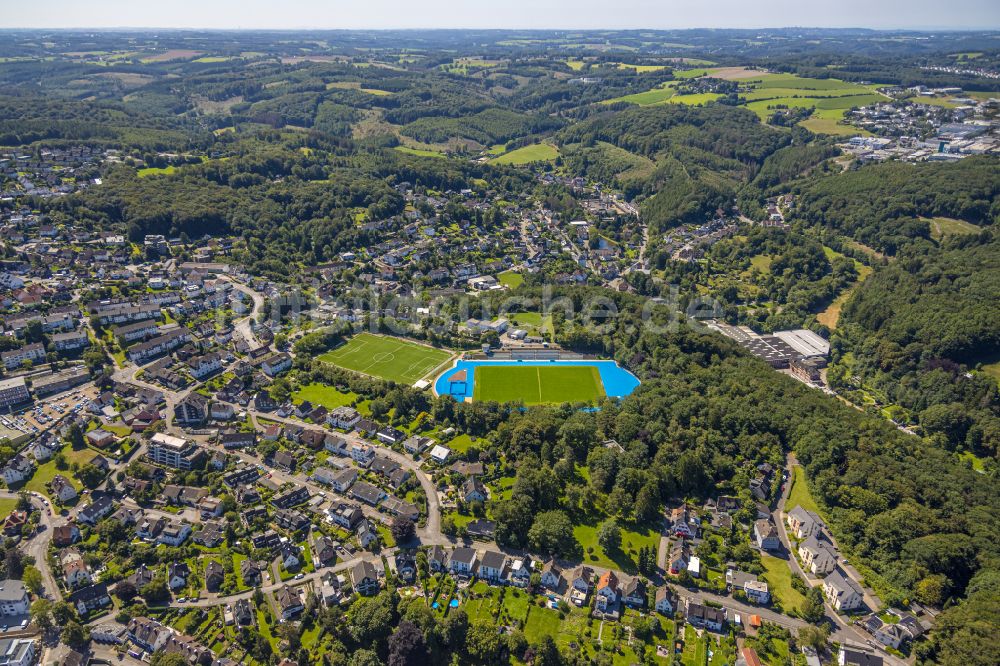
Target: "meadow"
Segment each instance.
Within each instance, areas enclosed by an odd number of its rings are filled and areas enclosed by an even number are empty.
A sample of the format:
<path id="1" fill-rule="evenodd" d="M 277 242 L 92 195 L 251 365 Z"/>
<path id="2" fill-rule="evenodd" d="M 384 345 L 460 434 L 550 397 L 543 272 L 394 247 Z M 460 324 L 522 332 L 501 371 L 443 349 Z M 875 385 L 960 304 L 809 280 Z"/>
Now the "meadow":
<path id="1" fill-rule="evenodd" d="M 478 401 L 519 402 L 526 404 L 543 404 L 584 402 L 595 403 L 605 394 L 598 370 L 590 366 L 529 366 L 487 365 L 477 367 L 475 371 L 474 399 Z"/>
<path id="2" fill-rule="evenodd" d="M 413 384 L 453 357 L 451 352 L 392 337 L 361 333 L 336 349 L 318 356 L 318 360 L 349 370 L 400 383 Z"/>
<path id="3" fill-rule="evenodd" d="M 525 146 L 499 156 L 490 161 L 494 164 L 521 165 L 537 162 L 550 161 L 555 159 L 559 154 L 558 150 L 555 146 L 548 144 L 541 143 Z"/>

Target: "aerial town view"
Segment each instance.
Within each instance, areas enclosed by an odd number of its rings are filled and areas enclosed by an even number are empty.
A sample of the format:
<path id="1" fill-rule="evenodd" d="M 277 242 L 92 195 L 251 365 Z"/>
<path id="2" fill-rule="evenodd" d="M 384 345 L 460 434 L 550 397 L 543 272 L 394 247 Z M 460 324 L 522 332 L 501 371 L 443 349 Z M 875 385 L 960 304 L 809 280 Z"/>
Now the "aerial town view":
<path id="1" fill-rule="evenodd" d="M 144 2 L 40 0 L 3 4 L 0 19 L 0 666 L 632 666 L 996 666 L 1000 659 L 1000 8 L 995 0 L 792 3 L 785 0 L 448 2 L 444 0 Z"/>

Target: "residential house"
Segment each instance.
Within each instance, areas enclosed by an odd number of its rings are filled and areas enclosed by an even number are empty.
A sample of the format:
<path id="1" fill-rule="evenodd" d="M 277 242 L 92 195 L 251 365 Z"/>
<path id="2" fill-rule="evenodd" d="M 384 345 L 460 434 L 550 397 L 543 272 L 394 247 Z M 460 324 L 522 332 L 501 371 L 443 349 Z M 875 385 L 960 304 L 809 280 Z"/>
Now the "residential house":
<path id="1" fill-rule="evenodd" d="M 665 585 L 656 589 L 654 603 L 654 607 L 657 612 L 666 616 L 672 616 L 679 605 L 677 596 L 669 586 Z"/>
<path id="2" fill-rule="evenodd" d="M 681 540 L 675 540 L 672 544 L 668 554 L 668 559 L 667 564 L 670 575 L 679 575 L 688 568 L 689 554 L 688 548 L 685 542 Z"/>
<path id="3" fill-rule="evenodd" d="M 70 589 L 84 585 L 90 585 L 93 581 L 92 575 L 81 554 L 75 550 L 67 550 L 61 554 L 60 558 L 64 579 Z"/>
<path id="4" fill-rule="evenodd" d="M 669 517 L 672 533 L 679 538 L 695 538 L 699 535 L 700 529 L 700 521 L 694 512 L 685 505 L 672 510 Z"/>
<path id="5" fill-rule="evenodd" d="M 330 522 L 347 530 L 353 530 L 360 522 L 364 518 L 364 514 L 360 507 L 357 505 L 346 502 L 342 502 L 330 507 L 327 512 Z"/>
<path id="6" fill-rule="evenodd" d="M 448 552 L 441 546 L 435 545 L 428 551 L 427 556 L 428 566 L 431 571 L 437 573 L 446 571 L 450 569 Z"/>
<path id="7" fill-rule="evenodd" d="M 188 537 L 191 533 L 192 529 L 190 524 L 182 522 L 169 521 L 162 529 L 157 537 L 157 542 L 171 546 L 180 546 Z"/>
<path id="8" fill-rule="evenodd" d="M 726 581 L 727 587 L 730 591 L 734 591 L 738 590 L 742 591 L 750 602 L 758 604 L 767 604 L 770 599 L 769 590 L 766 582 L 760 581 L 756 575 L 751 574 L 730 568 L 726 572 Z"/>
<path id="9" fill-rule="evenodd" d="M 298 591 L 286 585 L 277 590 L 274 594 L 275 600 L 279 607 L 282 619 L 288 621 L 303 611 L 304 607 Z"/>
<path id="10" fill-rule="evenodd" d="M 175 405 L 174 412 L 174 419 L 178 424 L 185 425 L 201 425 L 207 421 L 209 412 L 209 399 L 199 393 L 193 392 Z"/>
<path id="11" fill-rule="evenodd" d="M 251 626 L 253 622 L 254 613 L 249 600 L 245 599 L 238 599 L 233 605 L 233 614 L 234 620 L 237 626 L 244 627 Z"/>
<path id="12" fill-rule="evenodd" d="M 370 549 L 371 545 L 379 540 L 378 532 L 371 522 L 366 517 L 358 523 L 356 530 L 356 535 L 358 542 L 363 549 Z"/>
<path id="13" fill-rule="evenodd" d="M 54 527 L 52 541 L 55 546 L 60 547 L 70 546 L 81 538 L 80 531 L 76 525 L 72 522 L 68 522 Z"/>
<path id="14" fill-rule="evenodd" d="M 373 564 L 366 560 L 362 560 L 353 566 L 350 570 L 350 574 L 352 586 L 357 594 L 364 596 L 371 596 L 377 593 L 379 589 L 379 583 L 377 573 Z"/>
<path id="15" fill-rule="evenodd" d="M 449 564 L 449 569 L 452 574 L 460 576 L 471 576 L 475 573 L 475 569 L 477 561 L 477 554 L 474 549 L 465 547 L 457 547 L 452 553 Z"/>
<path id="16" fill-rule="evenodd" d="M 781 546 L 780 540 L 774 524 L 767 519 L 761 519 L 754 522 L 753 535 L 754 542 L 761 550 L 770 551 L 779 550 Z"/>
<path id="17" fill-rule="evenodd" d="M 287 353 L 277 353 L 265 358 L 260 365 L 262 371 L 270 377 L 274 377 L 283 372 L 291 368 L 292 364 L 292 359 Z"/>
<path id="18" fill-rule="evenodd" d="M 205 573 L 205 579 L 206 589 L 211 592 L 217 592 L 224 583 L 225 573 L 223 566 L 218 562 L 210 559 L 206 566 Z"/>
<path id="19" fill-rule="evenodd" d="M 91 612 L 105 607 L 111 605 L 111 599 L 108 592 L 106 583 L 98 583 L 79 589 L 68 596 L 66 600 L 75 607 L 80 615 L 84 616 Z"/>
<path id="20" fill-rule="evenodd" d="M 857 609 L 863 604 L 863 590 L 858 584 L 838 571 L 833 571 L 823 581 L 823 591 L 829 603 L 840 613 Z"/>
<path id="21" fill-rule="evenodd" d="M 583 606 L 591 590 L 594 577 L 594 572 L 590 567 L 583 565 L 578 565 L 569 575 L 571 601 L 578 606 Z"/>
<path id="22" fill-rule="evenodd" d="M 264 568 L 261 563 L 248 559 L 242 559 L 240 566 L 240 575 L 245 585 L 250 586 L 259 586 L 262 581 L 262 573 Z"/>
<path id="23" fill-rule="evenodd" d="M 21 482 L 33 475 L 35 468 L 35 463 L 20 453 L 16 453 L 2 469 L 1 474 L 8 487 Z"/>
<path id="24" fill-rule="evenodd" d="M 707 606 L 688 600 L 685 615 L 688 623 L 697 628 L 706 629 L 717 632 L 722 630 L 726 623 L 726 616 L 724 610 Z"/>
<path id="25" fill-rule="evenodd" d="M 26 615 L 29 611 L 30 603 L 30 598 L 21 580 L 13 579 L 4 579 L 0 581 L 0 616 Z"/>
<path id="26" fill-rule="evenodd" d="M 817 534 L 812 534 L 799 544 L 798 553 L 804 569 L 816 575 L 824 575 L 833 571 L 837 564 L 837 553 L 830 544 L 817 538 Z"/>
<path id="27" fill-rule="evenodd" d="M 465 480 L 461 488 L 461 495 L 465 503 L 480 502 L 485 502 L 488 496 L 487 489 L 478 478 L 473 477 Z"/>
<path id="28" fill-rule="evenodd" d="M 401 580 L 407 583 L 413 583 L 416 579 L 416 561 L 412 551 L 399 550 L 394 557 L 394 562 L 396 569 L 396 573 Z"/>
<path id="29" fill-rule="evenodd" d="M 281 561 L 282 567 L 288 571 L 297 570 L 301 564 L 302 552 L 298 545 L 291 542 L 283 542 L 279 547 L 279 551 L 278 556 Z"/>
<path id="30" fill-rule="evenodd" d="M 645 608 L 647 601 L 647 592 L 645 583 L 639 576 L 633 576 L 623 581 L 621 587 L 621 597 L 623 602 L 630 607 L 640 609 Z"/>
<path id="31" fill-rule="evenodd" d="M 837 661 L 838 666 L 883 666 L 883 660 L 881 656 L 872 653 L 861 649 L 846 646 L 842 646 L 838 652 Z"/>
<path id="32" fill-rule="evenodd" d="M 14 509 L 5 519 L 3 526 L 3 535 L 13 537 L 20 535 L 28 517 L 28 512 Z"/>
<path id="33" fill-rule="evenodd" d="M 814 512 L 803 509 L 801 506 L 797 506 L 786 514 L 785 518 L 787 526 L 793 535 L 799 539 L 805 539 L 820 532 L 825 528 L 825 524 L 821 518 Z"/>
<path id="34" fill-rule="evenodd" d="M 331 426 L 345 430 L 352 430 L 361 418 L 360 414 L 356 409 L 345 406 L 341 406 L 335 408 L 327 414 L 327 421 Z"/>
<path id="35" fill-rule="evenodd" d="M 69 480 L 61 474 L 56 474 L 48 484 L 50 490 L 57 501 L 64 504 L 76 498 L 78 494 L 75 488 Z"/>
<path id="36" fill-rule="evenodd" d="M 178 561 L 169 563 L 167 569 L 167 581 L 170 589 L 175 590 L 185 587 L 190 576 L 190 568 L 186 562 L 182 561 Z M 212 591 L 211 586 L 208 590 Z"/>
<path id="37" fill-rule="evenodd" d="M 487 550 L 482 556 L 477 575 L 481 579 L 483 579 L 493 584 L 497 584 L 503 582 L 507 559 L 505 555 L 495 551 Z"/>
<path id="38" fill-rule="evenodd" d="M 543 565 L 540 579 L 541 585 L 551 592 L 558 592 L 562 587 L 565 581 L 564 580 L 561 568 L 554 560 L 549 560 Z"/>
<path id="39" fill-rule="evenodd" d="M 618 606 L 620 599 L 619 581 L 617 575 L 614 571 L 608 570 L 598 580 L 595 590 L 594 610 L 603 614 L 616 615 L 619 610 Z"/>
<path id="40" fill-rule="evenodd" d="M 356 481 L 350 490 L 351 497 L 372 506 L 377 506 L 381 501 L 387 497 L 387 494 L 379 488 L 363 481 Z"/>
<path id="41" fill-rule="evenodd" d="M 314 552 L 314 562 L 319 566 L 330 566 L 336 562 L 337 554 L 335 542 L 329 536 L 321 535 L 315 539 L 313 544 Z"/>
<path id="42" fill-rule="evenodd" d="M 350 457 L 361 466 L 366 468 L 373 462 L 375 455 L 375 449 L 369 445 L 360 442 L 356 442 L 351 444 L 350 453 Z"/>

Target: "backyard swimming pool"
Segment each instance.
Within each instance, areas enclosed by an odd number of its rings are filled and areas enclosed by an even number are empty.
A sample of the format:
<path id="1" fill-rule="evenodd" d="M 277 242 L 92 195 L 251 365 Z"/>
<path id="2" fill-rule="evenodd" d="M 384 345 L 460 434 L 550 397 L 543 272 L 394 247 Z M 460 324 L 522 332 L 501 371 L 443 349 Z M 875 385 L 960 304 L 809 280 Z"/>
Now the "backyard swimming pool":
<path id="1" fill-rule="evenodd" d="M 434 382 L 434 390 L 437 395 L 451 395 L 460 402 L 475 397 L 483 399 L 486 387 L 476 387 L 477 369 L 484 369 L 480 374 L 487 374 L 485 369 L 489 368 L 490 381 L 498 381 L 497 372 L 493 368 L 516 368 L 519 376 L 510 376 L 518 382 L 513 388 L 515 393 L 524 390 L 516 396 L 527 404 L 563 401 L 548 397 L 565 395 L 565 389 L 574 389 L 578 386 L 558 386 L 559 382 L 576 382 L 582 378 L 571 369 L 576 368 L 583 370 L 590 368 L 596 371 L 595 379 L 599 380 L 598 397 L 624 398 L 633 392 L 641 383 L 637 377 L 611 360 L 458 360 L 453 367 L 441 374 Z M 513 394 L 509 391 L 498 393 L 505 399 L 514 398 Z M 529 368 L 536 368 L 535 374 L 530 372 Z M 491 391 L 490 396 L 497 395 L 497 391 Z"/>

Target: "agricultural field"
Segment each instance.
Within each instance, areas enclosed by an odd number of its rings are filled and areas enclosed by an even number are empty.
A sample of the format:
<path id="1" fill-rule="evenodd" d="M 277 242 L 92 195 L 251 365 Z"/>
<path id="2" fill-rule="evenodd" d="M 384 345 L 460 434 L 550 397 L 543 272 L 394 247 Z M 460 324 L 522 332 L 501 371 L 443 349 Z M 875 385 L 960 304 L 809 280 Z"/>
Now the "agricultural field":
<path id="1" fill-rule="evenodd" d="M 541 162 L 554 160 L 559 154 L 558 148 L 550 144 L 540 143 L 519 148 L 499 156 L 491 160 L 492 164 L 523 165 L 536 162 Z"/>
<path id="2" fill-rule="evenodd" d="M 550 404 L 582 402 L 595 403 L 605 394 L 598 370 L 594 367 L 565 365 L 549 367 L 543 366 L 518 366 L 498 365 L 477 367 L 475 371 L 474 399 L 478 401 L 521 402 L 527 405 L 536 404 Z"/>
<path id="3" fill-rule="evenodd" d="M 318 360 L 349 370 L 400 383 L 413 384 L 452 358 L 451 352 L 392 337 L 361 333 L 338 348 L 319 356 Z"/>

